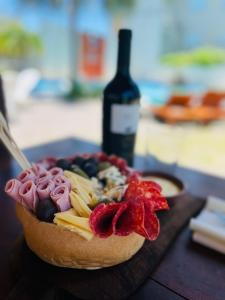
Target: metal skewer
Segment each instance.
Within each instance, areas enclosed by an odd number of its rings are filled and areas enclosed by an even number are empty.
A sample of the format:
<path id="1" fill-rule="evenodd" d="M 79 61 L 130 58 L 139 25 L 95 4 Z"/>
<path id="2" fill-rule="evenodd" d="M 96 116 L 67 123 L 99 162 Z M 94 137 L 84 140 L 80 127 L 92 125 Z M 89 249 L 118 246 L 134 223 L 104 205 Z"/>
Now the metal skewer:
<path id="1" fill-rule="evenodd" d="M 0 138 L 8 150 L 20 166 L 23 170 L 27 169 L 31 167 L 31 165 L 27 159 L 14 140 L 9 131 L 9 129 L 6 121 L 2 113 L 0 111 Z"/>

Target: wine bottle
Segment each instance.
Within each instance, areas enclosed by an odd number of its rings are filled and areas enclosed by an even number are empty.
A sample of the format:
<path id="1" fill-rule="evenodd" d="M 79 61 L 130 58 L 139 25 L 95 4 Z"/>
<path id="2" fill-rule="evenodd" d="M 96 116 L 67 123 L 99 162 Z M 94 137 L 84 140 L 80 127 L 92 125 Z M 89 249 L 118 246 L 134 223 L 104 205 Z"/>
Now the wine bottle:
<path id="1" fill-rule="evenodd" d="M 132 32 L 128 29 L 121 29 L 118 34 L 119 42 L 118 48 L 117 69 L 116 73 L 112 81 L 108 83 L 104 90 L 103 95 L 103 139 L 102 150 L 108 154 L 114 154 L 122 157 L 127 160 L 127 161 L 130 166 L 133 164 L 133 160 L 135 143 L 135 139 L 139 117 L 140 105 L 140 93 L 138 88 L 134 81 L 132 80 L 129 69 L 130 63 L 130 53 Z"/>

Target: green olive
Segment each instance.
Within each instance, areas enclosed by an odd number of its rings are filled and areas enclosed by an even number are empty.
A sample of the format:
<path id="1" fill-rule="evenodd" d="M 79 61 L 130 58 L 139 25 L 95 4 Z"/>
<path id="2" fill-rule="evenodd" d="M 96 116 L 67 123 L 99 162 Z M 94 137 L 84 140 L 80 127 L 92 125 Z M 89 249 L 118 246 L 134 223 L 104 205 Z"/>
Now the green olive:
<path id="1" fill-rule="evenodd" d="M 89 178 L 87 174 L 78 166 L 74 164 L 73 163 L 70 167 L 70 170 L 75 173 L 83 177 L 88 179 Z"/>
<path id="2" fill-rule="evenodd" d="M 99 162 L 98 169 L 100 171 L 102 171 L 107 169 L 111 167 L 112 166 L 111 163 L 107 162 L 101 162 L 100 164 Z"/>

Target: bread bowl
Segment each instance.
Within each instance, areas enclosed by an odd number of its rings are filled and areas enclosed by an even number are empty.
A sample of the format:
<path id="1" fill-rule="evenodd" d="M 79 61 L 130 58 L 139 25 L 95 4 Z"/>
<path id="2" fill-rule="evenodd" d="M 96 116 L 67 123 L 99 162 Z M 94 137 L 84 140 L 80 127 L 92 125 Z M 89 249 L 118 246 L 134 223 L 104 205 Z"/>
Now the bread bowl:
<path id="1" fill-rule="evenodd" d="M 16 204 L 16 210 L 17 216 L 23 227 L 24 234 L 28 247 L 39 257 L 46 262 L 58 266 L 62 267 L 88 269 L 96 269 L 115 265 L 130 259 L 143 245 L 145 238 L 139 234 L 133 233 L 124 237 L 113 235 L 105 239 L 95 236 L 89 241 L 86 240 L 74 232 L 68 230 L 50 223 L 40 221 L 26 209 L 19 204 Z"/>

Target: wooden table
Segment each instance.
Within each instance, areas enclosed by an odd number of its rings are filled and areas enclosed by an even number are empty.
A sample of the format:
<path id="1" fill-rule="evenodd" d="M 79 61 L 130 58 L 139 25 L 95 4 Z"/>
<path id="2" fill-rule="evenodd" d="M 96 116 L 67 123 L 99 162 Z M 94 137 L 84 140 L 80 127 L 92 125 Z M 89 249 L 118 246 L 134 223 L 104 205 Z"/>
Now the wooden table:
<path id="1" fill-rule="evenodd" d="M 191 241 L 191 233 L 187 227 L 179 236 L 157 268 L 141 288 L 131 298 L 132 300 L 147 299 L 165 300 L 188 299 L 221 300 L 225 299 L 225 256 L 204 247 L 196 244 Z M 10 275 L 10 252 L 12 251 L 15 240 L 21 233 L 21 227 L 16 219 L 14 209 L 14 203 L 7 198 L 3 191 L 6 180 L 17 175 L 19 170 L 15 163 L 8 160 L 0 155 L 0 299 L 4 299 L 9 293 L 12 287 L 12 283 Z M 204 197 L 211 194 L 225 198 L 225 180 L 183 168 L 177 168 L 174 174 L 185 182 L 189 191 L 193 194 L 199 196 Z M 100 150 L 97 145 L 84 141 L 73 139 L 69 139 L 44 145 L 26 150 L 25 152 L 27 156 L 31 161 L 35 161 L 47 155 L 64 156 L 72 154 L 76 152 L 94 152 Z M 144 170 L 146 166 L 146 160 L 141 157 L 137 157 L 135 163 L 135 167 Z"/>

